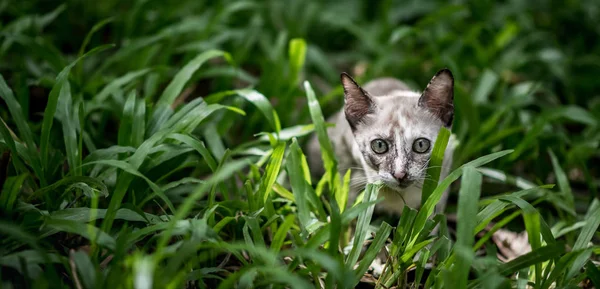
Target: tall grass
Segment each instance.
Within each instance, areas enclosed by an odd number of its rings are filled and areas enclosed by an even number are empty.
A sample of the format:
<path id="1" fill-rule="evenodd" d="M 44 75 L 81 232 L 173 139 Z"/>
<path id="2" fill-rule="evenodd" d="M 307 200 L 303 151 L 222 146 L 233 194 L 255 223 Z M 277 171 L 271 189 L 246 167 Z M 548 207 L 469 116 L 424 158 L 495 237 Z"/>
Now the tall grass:
<path id="1" fill-rule="evenodd" d="M 595 77 L 598 73 L 597 2 L 541 3 L 462 1 L 449 5 L 442 1 L 337 1 L 182 1 L 168 5 L 160 1 L 103 1 L 97 2 L 1 1 L 0 52 L 0 138 L 0 285 L 11 288 L 353 288 L 357 286 L 448 288 L 563 288 L 600 285 L 598 234 L 600 203 L 597 199 L 600 104 Z M 460 142 L 450 176 L 425 186 L 421 209 L 406 208 L 398 221 L 373 215 L 380 184 L 369 184 L 356 204 L 348 206 L 349 174 L 339 174 L 333 147 L 325 131 L 325 117 L 339 109 L 343 98 L 338 81 L 339 71 L 349 71 L 361 81 L 388 74 L 401 78 L 415 89 L 421 88 L 434 71 L 446 65 L 456 76 L 456 118 L 453 130 Z M 501 263 L 492 236 L 500 230 L 526 231 L 531 251 Z M 312 179 L 303 146 L 310 133 L 318 134 L 326 173 L 319 180 Z M 434 207 L 449 186 L 452 193 L 446 215 L 434 214 Z M 433 160 L 442 160 L 448 134 L 443 132 L 435 145 Z M 381 274 L 373 278 L 372 263 L 383 250 L 386 257 Z"/>

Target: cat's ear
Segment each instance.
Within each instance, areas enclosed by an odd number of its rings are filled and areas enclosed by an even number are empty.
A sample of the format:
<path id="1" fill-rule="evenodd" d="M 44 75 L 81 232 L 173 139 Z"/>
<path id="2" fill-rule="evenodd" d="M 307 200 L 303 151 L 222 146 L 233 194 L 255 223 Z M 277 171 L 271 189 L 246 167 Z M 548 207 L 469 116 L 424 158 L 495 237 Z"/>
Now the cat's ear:
<path id="1" fill-rule="evenodd" d="M 355 128 L 358 123 L 364 116 L 373 111 L 374 103 L 368 93 L 364 90 L 346 73 L 341 73 L 341 82 L 343 87 L 345 100 L 344 111 L 347 119 L 351 127 Z"/>
<path id="2" fill-rule="evenodd" d="M 454 115 L 453 95 L 454 89 L 454 79 L 450 70 L 446 69 L 442 69 L 435 74 L 423 92 L 418 102 L 419 106 L 426 108 L 435 115 L 443 122 L 445 126 L 450 127 L 452 123 Z"/>

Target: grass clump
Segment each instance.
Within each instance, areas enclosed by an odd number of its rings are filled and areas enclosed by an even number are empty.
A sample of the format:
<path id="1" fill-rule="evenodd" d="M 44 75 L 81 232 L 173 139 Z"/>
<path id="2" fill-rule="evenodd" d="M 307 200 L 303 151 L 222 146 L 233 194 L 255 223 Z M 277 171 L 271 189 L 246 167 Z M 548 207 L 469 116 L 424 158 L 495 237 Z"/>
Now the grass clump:
<path id="1" fill-rule="evenodd" d="M 600 286 L 598 234 L 600 203 L 597 197 L 600 105 L 595 60 L 600 50 L 597 35 L 596 2 L 538 4 L 467 1 L 451 4 L 440 1 L 413 2 L 369 1 L 320 2 L 308 1 L 182 1 L 168 5 L 158 1 L 104 1 L 86 7 L 81 1 L 1 1 L 0 66 L 0 285 L 9 288 L 388 288 L 560 288 Z M 416 89 L 440 66 L 449 66 L 457 77 L 455 133 L 459 140 L 453 171 L 446 179 L 425 185 L 422 209 L 406 208 L 398 221 L 373 215 L 379 184 L 368 184 L 360 201 L 347 207 L 348 175 L 339 174 L 332 145 L 326 134 L 324 118 L 340 108 L 343 97 L 338 81 L 340 71 L 352 71 L 360 81 L 388 74 L 404 79 Z M 302 147 L 310 133 L 318 133 L 326 174 L 320 179 L 313 179 Z M 448 186 L 452 192 L 446 215 L 434 214 L 435 205 Z M 448 134 L 442 133 L 434 148 L 434 159 L 441 160 Z M 373 276 L 373 262 L 384 249 L 386 258 L 379 276 Z M 514 249 L 518 240 L 511 232 L 527 234 L 525 252 Z M 503 233 L 514 242 L 498 242 Z"/>

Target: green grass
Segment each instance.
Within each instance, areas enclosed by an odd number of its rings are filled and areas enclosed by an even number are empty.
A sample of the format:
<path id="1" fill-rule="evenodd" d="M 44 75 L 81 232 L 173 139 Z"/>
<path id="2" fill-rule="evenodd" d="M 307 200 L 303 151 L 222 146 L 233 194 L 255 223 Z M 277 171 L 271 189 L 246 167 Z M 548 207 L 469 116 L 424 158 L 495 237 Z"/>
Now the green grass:
<path id="1" fill-rule="evenodd" d="M 599 263 L 600 107 L 600 58 L 598 1 L 552 2 L 436 1 L 178 1 L 167 5 L 161 1 L 59 1 L 0 1 L 0 284 L 4 288 L 355 288 L 423 287 L 428 288 L 544 288 L 600 287 Z M 368 184 L 360 201 L 347 208 L 348 174 L 339 173 L 331 142 L 325 132 L 325 118 L 341 108 L 343 100 L 338 74 L 346 70 L 360 82 L 382 76 L 395 76 L 420 90 L 440 67 L 450 67 L 456 79 L 454 132 L 460 143 L 454 156 L 453 171 L 446 179 L 425 184 L 422 209 L 406 208 L 398 221 L 373 214 L 379 184 Z M 501 263 L 492 235 L 500 229 L 527 233 L 531 252 Z M 325 176 L 312 180 L 305 153 L 306 140 L 315 132 L 321 145 Z M 443 132 L 435 145 L 429 174 L 436 175 L 449 136 Z M 387 257 L 381 277 L 369 280 L 369 266 L 387 243 Z M 445 216 L 433 212 L 446 187 L 452 189 Z"/>

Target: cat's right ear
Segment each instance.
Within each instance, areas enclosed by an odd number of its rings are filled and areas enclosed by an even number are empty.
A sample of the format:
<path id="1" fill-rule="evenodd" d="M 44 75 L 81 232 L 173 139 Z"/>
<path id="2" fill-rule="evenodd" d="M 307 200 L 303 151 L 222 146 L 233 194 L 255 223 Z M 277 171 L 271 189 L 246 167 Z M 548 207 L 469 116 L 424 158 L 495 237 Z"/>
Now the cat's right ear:
<path id="1" fill-rule="evenodd" d="M 341 82 L 343 87 L 345 100 L 344 111 L 347 119 L 351 127 L 354 129 L 359 122 L 369 113 L 373 111 L 374 105 L 373 101 L 366 91 L 363 90 L 356 82 L 355 80 L 346 73 L 341 73 Z"/>

